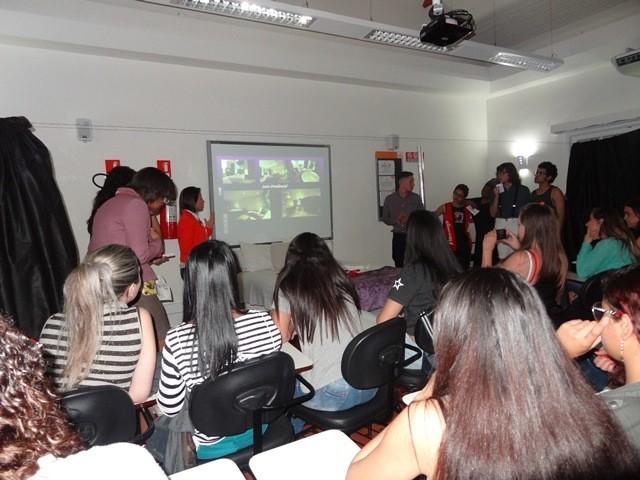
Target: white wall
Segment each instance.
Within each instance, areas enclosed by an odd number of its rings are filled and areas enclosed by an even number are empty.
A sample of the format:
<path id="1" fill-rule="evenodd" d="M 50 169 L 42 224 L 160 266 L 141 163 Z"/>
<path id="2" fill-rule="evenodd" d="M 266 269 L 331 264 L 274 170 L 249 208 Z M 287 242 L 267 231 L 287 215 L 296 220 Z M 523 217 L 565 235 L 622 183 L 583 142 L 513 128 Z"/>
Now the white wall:
<path id="1" fill-rule="evenodd" d="M 537 152 L 529 159 L 531 171 L 535 170 L 536 165 L 542 161 L 550 161 L 558 165 L 559 175 L 555 183 L 564 190 L 566 185 L 570 145 L 567 135 L 555 135 L 550 132 L 551 125 L 588 119 L 610 114 L 615 118 L 617 114 L 640 108 L 640 78 L 620 75 L 609 61 L 596 63 L 590 68 L 539 85 L 510 90 L 504 94 L 497 93 L 491 96 L 487 103 L 488 141 L 488 167 L 491 172 L 499 162 L 515 160 L 510 152 L 513 142 L 523 138 L 534 140 L 538 146 Z M 532 177 L 524 183 L 532 186 Z"/>
<path id="2" fill-rule="evenodd" d="M 337 257 L 354 262 L 390 263 L 390 229 L 377 221 L 374 152 L 385 148 L 385 137 L 393 133 L 401 136 L 401 149 L 412 149 L 421 143 L 427 153 L 429 179 L 427 202 L 432 208 L 449 197 L 452 186 L 460 181 L 479 186 L 486 175 L 486 132 L 485 101 L 483 97 L 440 95 L 227 71 L 0 44 L 3 72 L 0 78 L 0 102 L 3 116 L 24 115 L 36 125 L 36 134 L 51 150 L 58 183 L 63 193 L 81 254 L 89 243 L 85 223 L 95 191 L 90 179 L 94 173 L 103 170 L 105 158 L 119 158 L 133 169 L 155 164 L 156 158 L 171 158 L 175 182 L 180 189 L 192 183 L 206 188 L 206 140 L 232 140 L 331 144 L 334 223 L 334 249 Z M 78 142 L 74 122 L 77 117 L 91 118 L 96 127 L 92 143 Z M 179 302 L 181 285 L 176 260 L 157 269 L 169 279 Z M 168 241 L 167 250 L 177 251 L 176 241 Z"/>

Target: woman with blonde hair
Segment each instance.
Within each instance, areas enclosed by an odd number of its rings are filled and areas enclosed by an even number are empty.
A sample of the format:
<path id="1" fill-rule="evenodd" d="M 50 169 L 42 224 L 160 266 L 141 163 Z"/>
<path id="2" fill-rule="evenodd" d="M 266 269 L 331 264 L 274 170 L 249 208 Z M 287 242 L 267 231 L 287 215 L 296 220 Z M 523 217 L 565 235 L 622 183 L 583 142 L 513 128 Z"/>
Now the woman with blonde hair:
<path id="1" fill-rule="evenodd" d="M 127 390 L 134 402 L 142 402 L 148 397 L 151 390 L 156 357 L 153 325 L 149 314 L 143 307 L 127 306 L 138 297 L 141 281 L 139 264 L 135 254 L 130 248 L 119 245 L 110 245 L 100 248 L 85 257 L 84 261 L 69 274 L 64 286 L 64 312 L 56 314 L 48 319 L 42 331 L 40 339 L 51 362 L 51 368 L 57 387 L 64 392 L 82 386 L 113 384 Z"/>

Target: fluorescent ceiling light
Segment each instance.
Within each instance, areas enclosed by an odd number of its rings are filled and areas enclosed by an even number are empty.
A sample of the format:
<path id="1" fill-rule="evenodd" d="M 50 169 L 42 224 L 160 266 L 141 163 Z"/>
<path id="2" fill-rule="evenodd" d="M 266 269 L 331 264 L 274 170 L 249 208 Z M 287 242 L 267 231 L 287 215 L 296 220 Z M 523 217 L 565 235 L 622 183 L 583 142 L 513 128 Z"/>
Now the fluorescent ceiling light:
<path id="1" fill-rule="evenodd" d="M 490 61 L 497 64 L 524 69 L 535 70 L 546 72 L 553 70 L 563 64 L 563 61 L 552 58 L 503 52 L 500 52 L 492 57 Z"/>
<path id="2" fill-rule="evenodd" d="M 308 15 L 300 14 L 278 8 L 265 6 L 252 2 L 244 1 L 222 0 L 171 0 L 168 2 L 156 2 L 152 1 L 147 3 L 168 4 L 172 6 L 210 13 L 246 19 L 256 21 L 300 28 L 308 27 L 313 23 L 314 18 Z"/>
<path id="3" fill-rule="evenodd" d="M 137 2 L 224 16 L 294 28 L 353 39 L 455 57 L 464 59 L 544 72 L 548 72 L 562 65 L 563 61 L 559 59 L 539 56 L 466 40 L 453 46 L 444 47 L 420 43 L 419 32 L 412 30 L 373 22 L 289 4 L 268 0 L 241 1 L 237 0 L 136 0 Z"/>

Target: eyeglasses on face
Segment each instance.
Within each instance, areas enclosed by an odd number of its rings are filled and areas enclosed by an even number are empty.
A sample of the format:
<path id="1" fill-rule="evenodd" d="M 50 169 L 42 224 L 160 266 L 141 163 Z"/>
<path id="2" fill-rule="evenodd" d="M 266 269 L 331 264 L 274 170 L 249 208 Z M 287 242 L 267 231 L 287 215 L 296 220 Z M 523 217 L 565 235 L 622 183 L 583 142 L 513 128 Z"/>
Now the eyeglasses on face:
<path id="1" fill-rule="evenodd" d="M 603 307 L 602 302 L 597 302 L 591 307 L 592 314 L 595 320 L 599 321 L 606 315 L 608 315 L 617 320 L 617 319 L 621 318 L 624 312 L 616 309 L 611 308 L 607 309 Z"/>

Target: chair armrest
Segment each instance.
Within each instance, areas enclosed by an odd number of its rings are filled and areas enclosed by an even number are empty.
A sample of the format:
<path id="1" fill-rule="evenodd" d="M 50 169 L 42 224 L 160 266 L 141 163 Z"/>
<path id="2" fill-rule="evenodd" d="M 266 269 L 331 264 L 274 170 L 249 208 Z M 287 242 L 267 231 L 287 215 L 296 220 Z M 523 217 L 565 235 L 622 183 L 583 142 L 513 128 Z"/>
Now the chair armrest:
<path id="1" fill-rule="evenodd" d="M 147 429 L 143 432 L 136 435 L 130 442 L 140 445 L 144 445 L 149 438 L 153 433 L 155 428 L 154 421 L 153 417 L 149 409 L 150 405 L 144 404 L 137 404 L 136 409 L 142 416 L 144 420 L 147 425 Z"/>
<path id="2" fill-rule="evenodd" d="M 402 366 L 403 368 L 411 364 L 415 361 L 422 357 L 423 352 L 419 348 L 409 344 L 405 343 L 404 347 L 405 347 L 406 350 L 409 350 L 414 352 L 410 357 L 406 359 L 402 362 Z"/>

